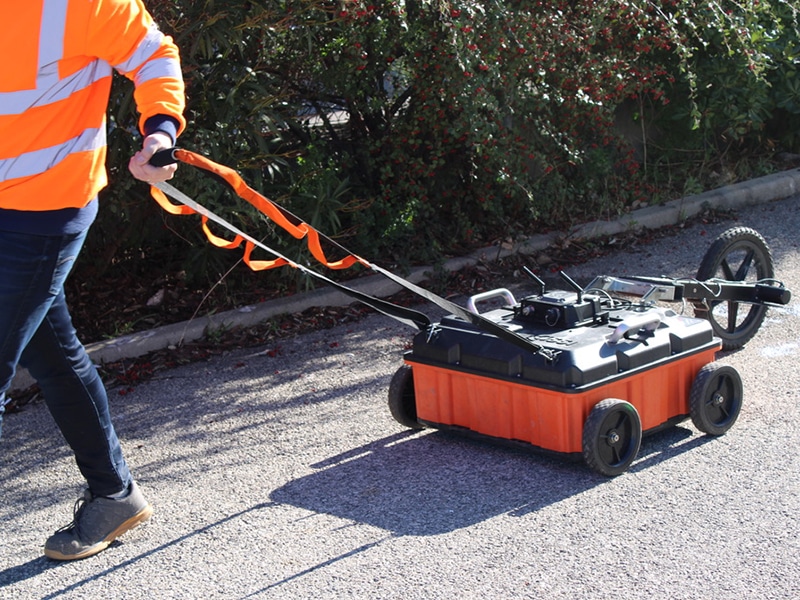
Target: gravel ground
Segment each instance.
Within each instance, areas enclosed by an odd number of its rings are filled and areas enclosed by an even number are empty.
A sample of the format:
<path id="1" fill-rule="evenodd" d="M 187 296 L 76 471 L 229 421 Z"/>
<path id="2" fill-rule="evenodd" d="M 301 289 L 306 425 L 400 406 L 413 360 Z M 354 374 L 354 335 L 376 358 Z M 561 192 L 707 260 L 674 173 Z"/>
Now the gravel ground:
<path id="1" fill-rule="evenodd" d="M 414 331 L 382 316 L 281 341 L 278 346 L 233 351 L 207 362 L 174 369 L 112 400 L 112 410 L 130 464 L 156 511 L 152 522 L 129 533 L 98 556 L 69 564 L 46 560 L 40 551 L 47 535 L 70 519 L 73 502 L 81 492 L 77 470 L 43 403 L 37 402 L 7 418 L 0 447 L 0 598 L 240 598 L 321 599 L 548 598 L 776 599 L 800 597 L 800 465 L 797 457 L 800 338 L 800 198 L 741 209 L 736 222 L 692 226 L 631 253 L 620 252 L 577 267 L 569 274 L 581 282 L 596 274 L 691 276 L 714 236 L 736 223 L 760 230 L 771 246 L 778 275 L 796 295 L 787 309 L 772 310 L 757 337 L 742 350 L 718 356 L 742 374 L 746 403 L 735 426 L 721 438 L 701 436 L 689 421 L 647 438 L 630 470 L 613 480 L 597 475 L 583 465 L 430 430 L 410 432 L 392 420 L 385 401 L 388 384 Z M 509 286 L 520 295 L 528 282 L 509 281 Z"/>

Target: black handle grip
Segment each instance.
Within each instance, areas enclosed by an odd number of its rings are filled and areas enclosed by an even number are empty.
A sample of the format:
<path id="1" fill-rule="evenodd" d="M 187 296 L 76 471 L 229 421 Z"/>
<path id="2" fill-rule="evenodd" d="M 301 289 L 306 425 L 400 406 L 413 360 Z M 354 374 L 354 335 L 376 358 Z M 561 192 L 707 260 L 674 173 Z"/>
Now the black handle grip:
<path id="1" fill-rule="evenodd" d="M 759 301 L 783 305 L 787 305 L 791 299 L 791 294 L 789 290 L 783 287 L 778 287 L 760 284 L 755 284 L 756 294 Z"/>
<path id="2" fill-rule="evenodd" d="M 156 167 L 162 167 L 177 163 L 178 161 L 174 154 L 177 148 L 172 148 L 168 149 L 160 150 L 153 154 L 153 155 L 149 161 L 149 164 Z"/>

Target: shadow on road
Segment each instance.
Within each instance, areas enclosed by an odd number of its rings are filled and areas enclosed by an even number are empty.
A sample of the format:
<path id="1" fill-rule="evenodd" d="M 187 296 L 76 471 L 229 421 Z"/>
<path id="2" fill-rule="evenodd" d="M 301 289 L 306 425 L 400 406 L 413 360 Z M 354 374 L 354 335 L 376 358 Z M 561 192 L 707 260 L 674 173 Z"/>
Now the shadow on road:
<path id="1" fill-rule="evenodd" d="M 276 505 L 268 502 L 255 505 L 200 528 L 129 559 L 71 584 L 46 596 L 42 596 L 42 600 L 49 600 L 78 589 L 91 581 L 97 580 L 123 569 L 137 562 L 157 554 L 171 547 L 179 545 L 193 537 L 204 534 L 229 522 L 243 517 L 250 513 L 260 511 Z M 38 558 L 16 566 L 10 567 L 0 572 L 0 589 L 1 587 L 36 577 L 47 571 L 67 567 L 70 563 L 54 561 L 42 556 Z M 125 542 L 115 541 L 110 547 L 119 545 Z"/>
<path id="2" fill-rule="evenodd" d="M 589 470 L 582 462 L 540 456 L 527 451 L 464 438 L 447 431 L 422 432 L 402 432 L 353 449 L 313 465 L 315 473 L 290 482 L 271 493 L 271 500 L 381 528 L 395 535 L 425 536 L 441 534 L 470 526 L 502 514 L 520 517 L 612 480 Z M 674 427 L 645 438 L 639 460 L 632 467 L 632 471 L 648 468 L 706 442 L 710 438 L 694 435 L 686 428 Z"/>

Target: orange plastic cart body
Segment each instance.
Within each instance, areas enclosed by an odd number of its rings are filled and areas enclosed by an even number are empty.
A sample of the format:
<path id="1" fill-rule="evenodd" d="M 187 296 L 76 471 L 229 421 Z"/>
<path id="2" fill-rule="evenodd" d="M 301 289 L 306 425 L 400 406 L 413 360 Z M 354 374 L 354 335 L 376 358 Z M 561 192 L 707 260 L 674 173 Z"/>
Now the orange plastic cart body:
<path id="1" fill-rule="evenodd" d="M 526 357 L 525 353 L 454 319 L 442 321 L 444 332 L 432 339 L 419 336 L 404 361 L 412 367 L 417 418 L 420 423 L 436 428 L 456 428 L 499 439 L 525 443 L 546 451 L 568 454 L 580 454 L 584 424 L 593 406 L 605 398 L 617 398 L 628 401 L 638 410 L 645 433 L 679 421 L 689 415 L 689 392 L 698 371 L 713 360 L 720 346 L 707 321 L 677 316 L 663 319 L 657 330 L 647 336 L 610 345 L 605 341 L 614 323 L 600 327 L 579 328 L 554 335 L 531 330 L 531 341 L 546 343 L 563 353 L 552 365 L 539 358 Z"/>

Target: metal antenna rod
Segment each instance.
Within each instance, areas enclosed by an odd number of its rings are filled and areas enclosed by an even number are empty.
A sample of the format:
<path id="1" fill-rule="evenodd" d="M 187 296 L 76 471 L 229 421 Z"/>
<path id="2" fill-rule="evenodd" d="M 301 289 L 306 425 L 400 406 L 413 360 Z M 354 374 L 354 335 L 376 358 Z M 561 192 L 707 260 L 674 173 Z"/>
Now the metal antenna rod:
<path id="1" fill-rule="evenodd" d="M 578 284 L 563 271 L 559 271 L 559 275 L 576 291 L 577 295 L 577 299 L 578 303 L 582 302 L 582 295 L 584 291 L 582 287 Z"/>
<path id="2" fill-rule="evenodd" d="M 540 278 L 530 269 L 526 266 L 523 266 L 523 271 L 530 277 L 540 285 L 540 295 L 544 295 L 546 289 L 546 285 L 544 281 Z"/>

